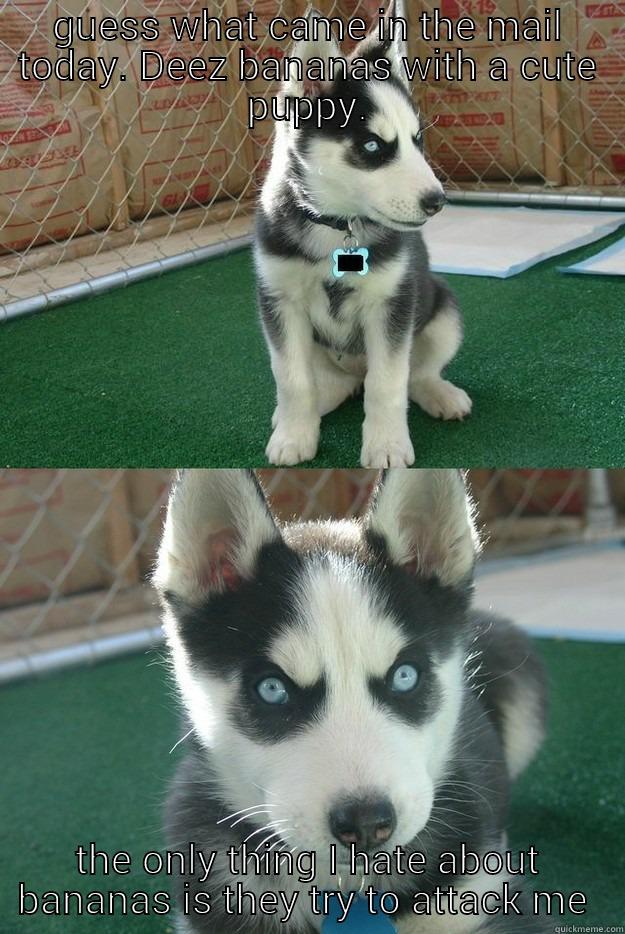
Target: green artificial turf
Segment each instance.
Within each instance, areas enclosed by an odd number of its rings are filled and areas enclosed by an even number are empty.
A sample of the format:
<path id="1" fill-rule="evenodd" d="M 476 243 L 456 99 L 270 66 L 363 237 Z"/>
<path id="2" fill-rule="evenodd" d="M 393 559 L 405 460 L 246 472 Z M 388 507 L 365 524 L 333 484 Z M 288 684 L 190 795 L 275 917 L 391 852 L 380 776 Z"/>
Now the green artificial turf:
<path id="1" fill-rule="evenodd" d="M 9 322 L 1 329 L 3 384 L 1 464 L 12 466 L 262 466 L 270 428 L 275 390 L 257 320 L 251 252 L 244 251 L 32 317 Z M 508 280 L 449 275 L 466 315 L 466 339 L 462 351 L 447 372 L 474 397 L 474 415 L 465 423 L 438 423 L 411 405 L 410 424 L 418 465 L 563 467 L 568 466 L 622 466 L 625 429 L 625 382 L 622 375 L 625 340 L 625 285 L 619 277 L 564 276 L 555 267 L 586 257 L 620 237 L 618 233 L 598 243 L 542 264 Z M 355 398 L 324 420 L 316 466 L 347 467 L 359 464 L 362 400 Z"/>
<path id="2" fill-rule="evenodd" d="M 137 872 L 124 876 L 79 877 L 74 870 L 74 849 L 92 841 L 104 851 L 128 851 L 135 863 L 145 852 L 163 846 L 160 815 L 165 783 L 184 747 L 168 754 L 179 733 L 178 718 L 163 666 L 150 664 L 150 656 L 142 655 L 4 688 L 0 692 L 0 748 L 2 752 L 0 841 L 0 930 L 5 934 L 24 931 L 28 934 L 136 931 L 160 934 L 171 930 L 172 918 L 16 917 L 18 881 L 32 891 L 96 890 L 149 891 L 167 890 L 167 879 Z M 587 926 L 624 924 L 623 881 L 625 874 L 625 807 L 622 784 L 625 773 L 625 646 L 541 640 L 538 646 L 548 665 L 552 687 L 552 712 L 548 740 L 538 758 L 515 789 L 510 832 L 510 848 L 537 847 L 540 876 L 530 880 L 530 889 L 584 892 L 588 900 L 587 914 L 570 919 Z M 559 924 L 556 916 L 547 923 Z"/>

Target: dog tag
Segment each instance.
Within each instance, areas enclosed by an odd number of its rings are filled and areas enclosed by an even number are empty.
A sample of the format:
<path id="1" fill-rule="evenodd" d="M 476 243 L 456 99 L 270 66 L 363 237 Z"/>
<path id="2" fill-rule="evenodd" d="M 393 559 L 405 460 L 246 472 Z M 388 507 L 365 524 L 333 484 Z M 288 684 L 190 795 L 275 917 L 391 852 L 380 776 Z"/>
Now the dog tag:
<path id="1" fill-rule="evenodd" d="M 378 911 L 376 915 L 369 914 L 367 898 L 359 897 L 353 902 L 344 921 L 339 924 L 339 919 L 344 914 L 336 897 L 331 897 L 329 901 L 330 913 L 324 918 L 321 929 L 322 934 L 332 934 L 332 932 L 359 932 L 359 934 L 396 934 L 396 928 L 389 917 Z"/>
<path id="2" fill-rule="evenodd" d="M 356 273 L 359 275 L 364 276 L 368 274 L 369 270 L 368 260 L 369 252 L 368 248 L 336 249 L 333 254 L 333 274 L 335 278 L 339 279 L 348 273 Z"/>

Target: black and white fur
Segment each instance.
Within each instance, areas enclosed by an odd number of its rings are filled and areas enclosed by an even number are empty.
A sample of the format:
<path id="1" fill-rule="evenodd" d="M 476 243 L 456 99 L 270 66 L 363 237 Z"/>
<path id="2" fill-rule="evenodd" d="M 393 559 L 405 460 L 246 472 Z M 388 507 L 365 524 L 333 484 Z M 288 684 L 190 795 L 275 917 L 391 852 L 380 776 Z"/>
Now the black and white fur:
<path id="1" fill-rule="evenodd" d="M 258 208 L 255 248 L 260 313 L 278 393 L 272 433 L 266 452 L 270 463 L 289 466 L 315 457 L 321 419 L 364 385 L 364 420 L 361 457 L 363 467 L 410 466 L 415 457 L 406 421 L 409 398 L 435 418 L 462 419 L 472 411 L 468 394 L 442 378 L 442 371 L 455 355 L 462 340 L 461 316 L 455 298 L 444 283 L 433 276 L 419 227 L 444 204 L 443 189 L 423 155 L 423 130 L 405 78 L 399 45 L 367 39 L 350 56 L 374 62 L 385 58 L 392 67 L 390 80 L 342 80 L 303 86 L 294 81 L 283 88 L 283 97 L 329 98 L 354 108 L 347 127 L 340 127 L 345 118 L 324 121 L 320 129 L 309 121 L 297 129 L 288 121 L 277 124 L 272 160 Z M 333 278 L 330 259 L 333 251 L 344 246 L 346 219 L 351 219 L 360 245 L 370 250 L 370 274 L 350 274 L 339 280 Z M 303 61 L 335 58 L 341 53 L 334 42 L 298 42 L 292 53 Z M 373 141 L 379 152 L 366 151 Z"/>
<path id="2" fill-rule="evenodd" d="M 317 851 L 317 886 L 336 890 L 337 879 L 329 876 L 328 853 L 332 842 L 343 850 L 333 822 L 337 808 L 383 800 L 394 816 L 385 841 L 374 849 L 425 852 L 430 868 L 425 876 L 369 877 L 370 884 L 402 895 L 401 912 L 395 919 L 399 934 L 512 933 L 542 930 L 534 917 L 418 917 L 411 913 L 411 894 L 441 885 L 476 891 L 501 889 L 502 876 L 440 877 L 435 869 L 440 852 L 457 851 L 462 842 L 476 853 L 506 849 L 506 813 L 512 780 L 524 769 L 540 745 L 544 732 L 545 687 L 542 669 L 525 636 L 509 622 L 471 609 L 471 579 L 477 544 L 470 501 L 457 471 L 394 469 L 382 475 L 363 520 L 279 525 L 273 518 L 261 488 L 251 471 L 192 470 L 181 475 L 171 497 L 155 580 L 165 607 L 165 625 L 180 694 L 191 727 L 190 752 L 178 770 L 167 805 L 168 849 L 186 850 L 192 841 L 206 853 L 247 846 Z M 285 876 L 231 878 L 222 857 L 205 885 L 190 875 L 177 879 L 178 905 L 184 888 L 211 893 L 215 908 L 209 915 L 181 918 L 179 931 L 263 934 L 320 931 L 320 921 L 308 910 L 307 886 Z M 223 885 L 240 881 L 255 891 L 302 891 L 291 918 L 285 925 L 270 917 L 227 917 L 218 909 Z M 420 670 L 417 688 L 399 696 L 390 687 L 397 665 L 409 662 Z M 287 704 L 269 705 L 258 694 L 259 681 L 268 676 L 279 677 L 288 688 Z M 525 881 L 514 876 L 512 889 Z"/>

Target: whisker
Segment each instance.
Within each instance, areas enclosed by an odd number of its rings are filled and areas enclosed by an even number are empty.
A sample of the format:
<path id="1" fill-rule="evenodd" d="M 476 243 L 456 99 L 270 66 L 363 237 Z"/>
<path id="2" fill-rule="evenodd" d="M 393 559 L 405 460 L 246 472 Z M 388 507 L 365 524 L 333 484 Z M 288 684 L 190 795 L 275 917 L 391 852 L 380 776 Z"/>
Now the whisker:
<path id="1" fill-rule="evenodd" d="M 267 852 L 271 852 L 276 846 L 280 846 L 279 852 L 285 848 L 288 844 L 287 842 L 291 835 L 289 832 L 285 833 L 281 830 L 281 834 L 278 840 L 273 843 L 268 849 Z"/>
<path id="2" fill-rule="evenodd" d="M 466 817 L 471 816 L 467 812 L 463 812 L 449 808 L 438 805 L 435 804 L 432 810 L 437 812 L 440 811 L 447 813 L 455 814 L 462 817 Z"/>
<path id="3" fill-rule="evenodd" d="M 430 816 L 428 823 L 432 823 L 446 827 L 447 829 L 455 835 L 455 834 L 459 833 L 459 828 L 452 826 L 440 818 L 436 817 Z"/>
<path id="4" fill-rule="evenodd" d="M 181 745 L 194 731 L 194 728 L 191 728 L 182 738 L 178 740 L 170 750 L 169 752 L 170 756 L 180 744 Z"/>
<path id="5" fill-rule="evenodd" d="M 255 782 L 251 783 L 259 790 L 266 794 L 271 795 L 274 797 L 277 797 L 276 793 L 271 791 L 263 786 L 258 784 Z"/>
<path id="6" fill-rule="evenodd" d="M 493 683 L 496 681 L 506 677 L 522 668 L 529 659 L 530 657 L 529 652 L 518 665 L 508 671 L 506 671 L 484 682 L 480 682 L 478 686 L 482 689 L 480 696 L 488 685 Z"/>
<path id="7" fill-rule="evenodd" d="M 245 843 L 249 840 L 254 836 L 264 831 L 272 828 L 278 823 L 287 823 L 286 818 L 281 820 L 273 821 L 263 827 L 257 829 L 250 833 L 242 842 Z"/>
<path id="8" fill-rule="evenodd" d="M 219 824 L 223 823 L 240 814 L 244 814 L 246 811 L 246 815 L 241 819 L 245 819 L 247 813 L 258 810 L 265 810 L 272 805 L 261 804 L 257 804 L 252 806 L 246 807 L 231 813 L 224 817 L 219 819 L 216 823 Z"/>
<path id="9" fill-rule="evenodd" d="M 267 843 L 274 837 L 280 837 L 282 830 L 278 830 L 264 838 L 262 842 L 255 848 L 255 852 L 257 852 Z"/>
<path id="10" fill-rule="evenodd" d="M 230 828 L 234 828 L 236 826 L 240 823 L 245 821 L 249 819 L 255 818 L 260 816 L 264 813 L 268 815 L 270 812 L 264 807 L 256 811 L 249 813 L 237 818 L 237 820 L 230 824 Z"/>
<path id="11" fill-rule="evenodd" d="M 432 122 L 422 127 L 420 127 L 420 132 L 423 132 L 428 129 L 434 127 L 438 123 L 439 119 L 439 115 L 435 115 L 437 116 L 432 120 Z"/>

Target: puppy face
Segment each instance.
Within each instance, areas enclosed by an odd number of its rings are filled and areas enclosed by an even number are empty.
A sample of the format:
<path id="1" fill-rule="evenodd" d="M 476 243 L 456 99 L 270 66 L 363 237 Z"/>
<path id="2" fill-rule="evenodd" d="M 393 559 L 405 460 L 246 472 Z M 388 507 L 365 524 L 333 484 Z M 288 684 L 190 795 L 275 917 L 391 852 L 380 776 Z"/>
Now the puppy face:
<path id="1" fill-rule="evenodd" d="M 420 226 L 444 203 L 443 189 L 424 157 L 420 119 L 408 95 L 398 83 L 377 81 L 365 85 L 358 82 L 343 82 L 334 88 L 330 97 L 341 100 L 346 109 L 355 104 L 347 127 L 340 127 L 340 116 L 318 128 L 294 131 L 293 143 L 301 173 L 302 186 L 314 210 L 321 214 L 364 217 L 394 229 L 405 230 Z"/>
<path id="2" fill-rule="evenodd" d="M 450 472 L 440 472 L 456 491 L 447 507 L 456 517 L 439 516 L 437 533 L 426 532 L 416 533 L 409 516 L 426 490 L 411 490 L 414 483 L 431 484 L 433 497 L 441 482 L 421 471 L 396 471 L 383 486 L 365 522 L 276 527 L 250 476 L 236 472 L 206 471 L 186 478 L 173 498 L 157 578 L 166 599 L 169 636 L 182 696 L 197 734 L 210 752 L 210 760 L 224 800 L 232 812 L 255 809 L 258 820 L 249 845 L 285 845 L 317 850 L 322 865 L 332 843 L 347 856 L 350 841 L 366 849 L 382 850 L 409 843 L 428 822 L 437 781 L 444 773 L 462 703 L 465 617 L 468 600 L 467 578 L 473 558 L 472 536 L 461 481 Z M 199 579 L 211 581 L 208 593 L 197 594 L 198 548 L 226 521 L 233 545 L 228 555 Z M 248 564 L 238 548 L 251 546 L 249 522 L 255 512 L 256 557 Z M 225 488 L 213 474 L 227 474 L 232 502 L 223 502 Z M 188 518 L 189 507 L 204 514 L 196 526 Z M 441 536 L 451 531 L 455 536 L 445 547 Z M 201 538 L 182 540 L 203 528 Z"/>
<path id="3" fill-rule="evenodd" d="M 390 64 L 391 74 L 388 80 L 375 79 L 364 81 L 348 78 L 306 87 L 298 84 L 286 85 L 285 94 L 293 96 L 303 95 L 320 98 L 321 113 L 327 115 L 319 127 L 310 119 L 299 129 L 291 129 L 288 134 L 293 169 L 308 207 L 321 214 L 364 217 L 394 229 L 404 230 L 419 227 L 441 208 L 445 201 L 442 187 L 425 158 L 422 123 L 403 76 L 403 65 L 397 47 L 378 44 L 369 39 L 357 47 L 351 57 L 372 63 L 384 58 Z M 333 43 L 300 43 L 293 53 L 305 62 L 313 58 L 328 61 L 341 53 Z"/>

